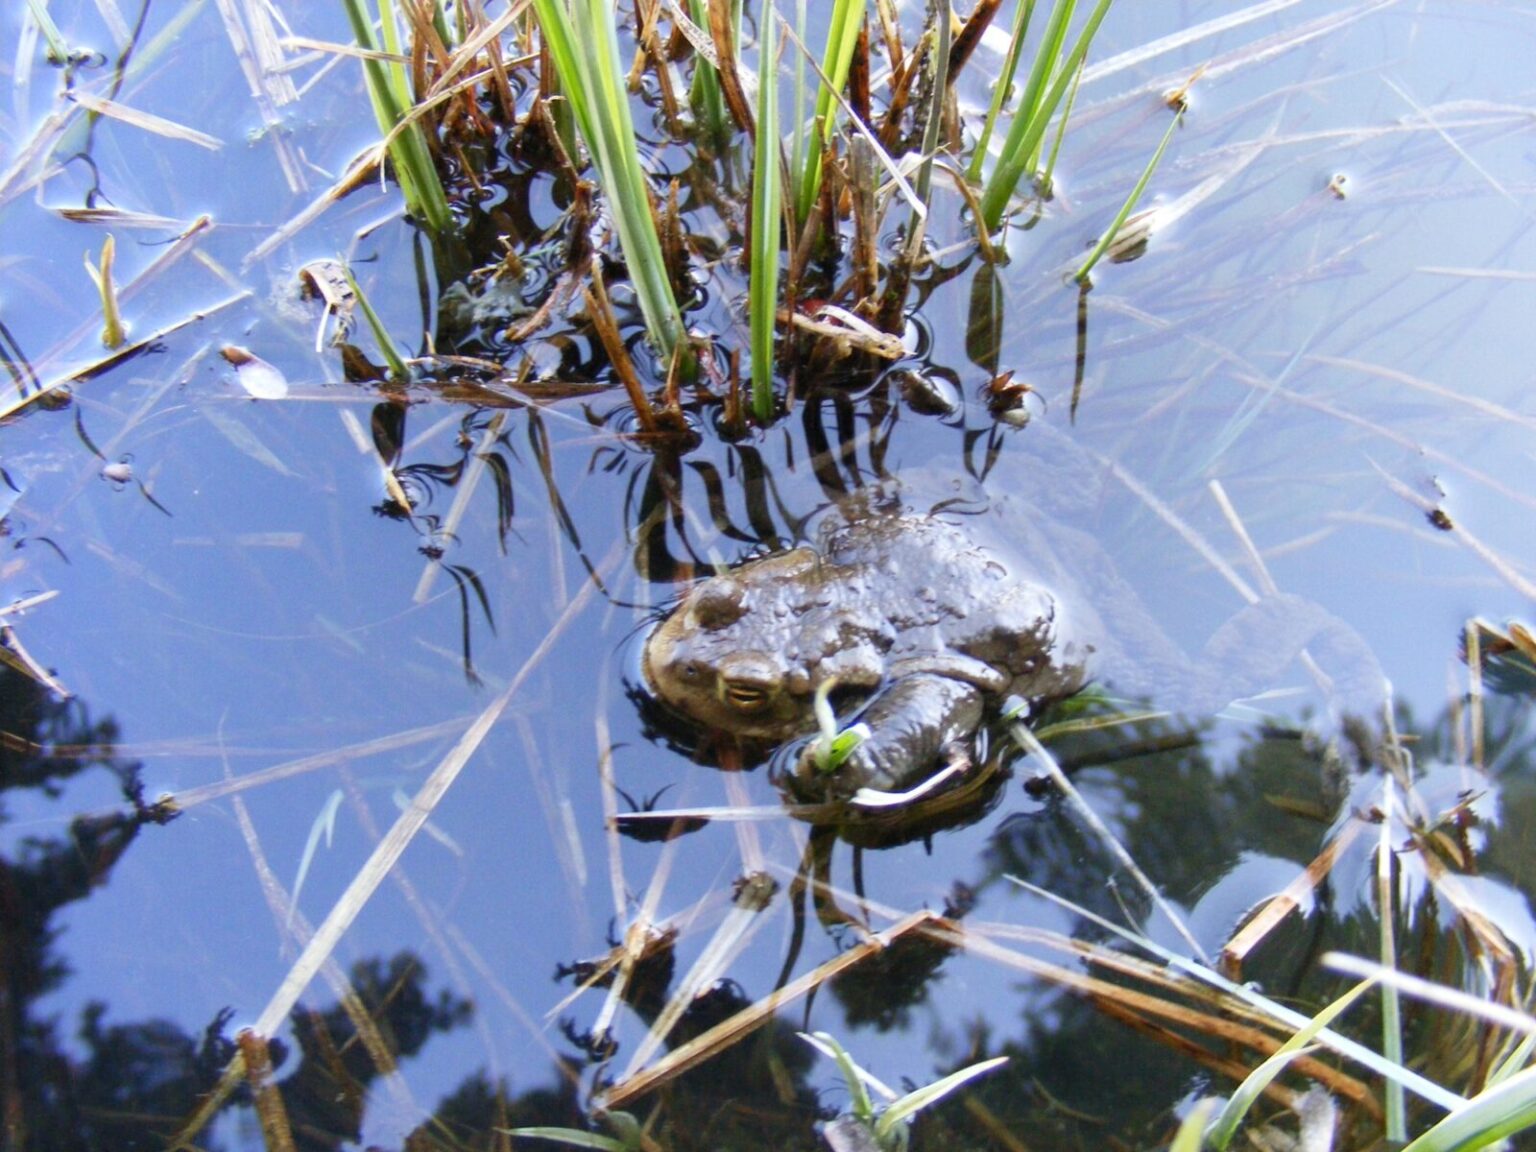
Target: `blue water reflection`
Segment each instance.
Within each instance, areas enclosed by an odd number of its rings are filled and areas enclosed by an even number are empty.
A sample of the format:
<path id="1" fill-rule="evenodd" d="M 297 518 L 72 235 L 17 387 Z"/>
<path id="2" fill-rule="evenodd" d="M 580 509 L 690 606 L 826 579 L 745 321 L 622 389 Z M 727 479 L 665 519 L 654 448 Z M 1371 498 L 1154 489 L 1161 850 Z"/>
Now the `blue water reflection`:
<path id="1" fill-rule="evenodd" d="M 360 1129 L 327 1139 L 397 1146 L 454 1091 L 473 1116 L 502 1079 L 514 1095 L 547 1088 L 525 1119 L 576 1123 L 581 1093 L 556 1074 L 587 1032 L 611 1028 L 621 1071 L 645 1033 L 644 1013 L 554 979 L 558 967 L 601 958 L 644 918 L 677 933 L 676 982 L 728 918 L 733 880 L 761 868 L 782 886 L 690 1025 L 769 992 L 795 948 L 802 973 L 858 941 L 851 928 L 796 927 L 787 893 L 811 835 L 762 773 L 700 766 L 636 707 L 638 640 L 688 572 L 787 542 L 835 496 L 878 472 L 1024 454 L 1032 431 L 994 424 L 983 387 L 1005 369 L 1038 391 L 1040 419 L 1119 471 L 1090 517 L 1118 568 L 1170 637 L 1193 652 L 1243 600 L 1171 523 L 1188 525 L 1248 582 L 1263 583 L 1234 525 L 1240 521 L 1276 587 L 1321 603 L 1368 639 L 1392 681 L 1436 811 L 1455 813 L 1490 874 L 1463 878 L 1472 902 L 1529 954 L 1528 717 L 1518 691 L 1491 701 L 1489 774 L 1471 768 L 1461 638 L 1467 620 L 1529 616 L 1533 591 L 1532 291 L 1527 79 L 1533 33 L 1518 11 L 1450 5 L 1275 3 L 1149 56 L 1139 46 L 1234 15 L 1229 4 L 1123 5 L 1085 78 L 1054 201 L 1036 228 L 1013 230 L 984 325 L 960 198 L 942 186 L 930 233 L 944 273 L 922 283 L 907 367 L 942 377 L 965 402 L 960 415 L 932 420 L 888 394 L 806 404 L 771 430 L 732 444 L 704 412 L 698 449 L 672 460 L 618 438 L 628 414 L 617 388 L 592 390 L 594 345 L 576 322 L 497 352 L 537 370 L 476 416 L 471 392 L 414 390 L 409 407 L 346 377 L 335 349 L 314 347 L 321 306 L 301 297 L 298 268 L 341 252 L 408 351 L 438 346 L 440 325 L 473 344 L 484 316 L 442 324 L 437 266 L 389 190 L 367 183 L 291 236 L 281 231 L 376 135 L 352 66 L 288 50 L 306 94 L 262 124 L 214 7 L 151 8 L 119 100 L 219 139 L 217 150 L 72 111 L 39 51 L 14 54 L 13 101 L 0 122 L 0 294 L 9 381 L 0 384 L 0 602 L 55 593 L 4 624 L 76 699 L 66 707 L 14 669 L 5 674 L 0 876 L 28 907 L 37 970 L 6 990 L 43 1028 L 0 1041 L 31 1060 L 65 1056 L 91 1109 L 111 1096 L 85 1073 L 104 1051 L 172 1052 L 134 1098 L 167 1134 L 231 1053 L 210 1024 L 255 1022 L 278 993 L 310 926 L 325 919 L 411 797 L 515 679 L 520 687 L 334 954 L 410 1054 L 399 1078 L 368 1078 Z M 1311 752 L 1225 719 L 1208 739 L 1082 770 L 1078 784 L 1211 947 L 1325 848 L 1334 799 L 1359 812 L 1376 803 L 1377 776 L 1326 792 Z M 914 949 L 907 969 L 826 991 L 782 1019 L 832 1031 L 893 1084 L 1005 1047 L 1072 1107 L 1147 1120 L 1184 1092 L 1196 1073 L 1128 1040 L 1079 1001 L 988 958 Z M 974 827 L 862 855 L 835 844 L 828 863 L 842 903 L 881 929 L 906 912 L 969 901 L 969 922 L 1070 931 L 1084 924 L 1008 885 L 1012 871 L 1113 918 L 1127 905 L 1165 946 L 1179 945 L 1068 813 L 1013 781 Z M 1089 297 L 1084 375 L 1074 404 L 1080 301 L 1063 276 L 1112 216 L 1166 122 L 1159 95 L 1210 63 L 1152 193 L 1164 219 L 1142 260 L 1102 268 Z M 165 331 L 138 355 L 71 385 L 67 409 L 22 400 L 100 360 L 96 303 L 78 256 L 116 232 L 120 280 L 151 274 L 126 307 L 134 339 Z M 638 806 L 754 809 L 661 844 L 610 832 L 623 790 Z M 836 1078 L 783 1036 L 777 1100 L 808 1147 L 817 1095 Z M 1371 831 L 1342 853 L 1326 903 L 1346 943 L 1368 907 Z M 252 401 L 218 348 L 248 346 L 288 381 L 286 400 Z M 413 523 L 394 516 L 375 429 L 386 422 L 422 508 Z M 290 1088 L 325 1062 L 313 1020 L 283 1028 Z M 1313 925 L 1294 916 L 1268 958 L 1280 983 L 1305 970 Z M 79 43 L 114 43 L 93 5 L 56 5 L 55 19 Z M 61 210 L 104 205 L 176 219 L 179 227 L 74 222 Z M 1152 1063 L 1140 1098 L 1101 1096 L 1102 1069 Z M 346 39 L 339 14 L 317 5 L 287 14 L 303 37 Z M 739 311 L 716 290 L 700 314 L 740 346 Z M 214 1127 L 225 1147 L 262 1146 L 247 1109 Z M 170 238 L 205 212 L 214 225 L 162 272 Z M 340 1031 L 336 987 L 319 979 L 301 999 Z M 558 219 L 556 191 L 523 189 L 539 226 Z M 773 1098 L 741 1048 L 725 1071 Z M 498 460 L 456 511 L 466 464 Z M 554 254 L 541 249 L 524 284 L 547 286 Z M 1285 718 L 1319 705 L 1278 696 L 1262 705 Z M 3 43 L 20 44 L 21 8 L 0 14 Z M 106 67 L 76 73 L 81 90 L 105 90 Z M 305 854 L 329 805 L 335 834 Z M 747 1111 L 717 1085 L 696 1099 Z M 1137 733 L 1176 744 L 1173 724 Z"/>

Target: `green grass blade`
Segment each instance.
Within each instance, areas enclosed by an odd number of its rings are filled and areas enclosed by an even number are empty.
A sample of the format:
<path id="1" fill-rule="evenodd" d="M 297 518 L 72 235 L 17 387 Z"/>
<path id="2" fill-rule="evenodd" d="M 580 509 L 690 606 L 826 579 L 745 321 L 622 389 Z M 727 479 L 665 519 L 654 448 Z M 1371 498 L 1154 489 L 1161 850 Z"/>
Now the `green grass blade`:
<path id="1" fill-rule="evenodd" d="M 1227 1102 L 1207 1133 L 1207 1141 L 1211 1147 L 1221 1152 L 1229 1147 L 1242 1121 L 1259 1097 L 1291 1062 L 1306 1052 L 1313 1039 L 1376 983 L 1368 978 L 1321 1010 L 1302 1028 L 1298 1030 L 1278 1049 L 1249 1074 Z"/>
<path id="2" fill-rule="evenodd" d="M 109 232 L 103 242 L 98 263 L 93 265 L 87 253 L 85 259 L 85 269 L 97 288 L 103 315 L 101 341 L 104 347 L 114 351 L 122 347 L 127 338 L 126 327 L 122 318 L 114 273 L 115 251 L 115 237 Z"/>
<path id="3" fill-rule="evenodd" d="M 1050 77 L 1060 53 L 1075 5 L 1075 0 L 1056 0 L 1052 9 L 1000 152 L 999 161 L 985 187 L 982 201 L 983 211 L 989 220 L 988 231 L 996 230 L 996 223 L 991 221 L 993 199 L 1000 197 L 1003 207 L 1023 175 L 1033 148 L 1031 137 L 1036 128 L 1043 133 L 1043 125 L 1039 125 L 1041 107 Z M 1000 206 L 995 214 L 1000 221 Z"/>
<path id="4" fill-rule="evenodd" d="M 883 1143 L 899 1124 L 922 1109 L 931 1105 L 961 1086 L 1007 1063 L 1009 1057 L 996 1057 L 970 1065 L 909 1093 L 890 1104 L 881 1114 L 875 1124 L 876 1138 Z"/>
<path id="5" fill-rule="evenodd" d="M 619 1139 L 576 1129 L 553 1127 L 522 1127 L 503 1130 L 513 1136 L 554 1141 L 581 1148 L 593 1149 L 599 1152 L 628 1152 L 630 1146 Z"/>
<path id="6" fill-rule="evenodd" d="M 866 1124 L 874 1120 L 875 1110 L 865 1082 L 866 1077 L 837 1039 L 829 1033 L 817 1032 L 812 1034 L 799 1033 L 800 1037 L 820 1050 L 832 1056 L 838 1066 L 850 1095 L 850 1112 Z"/>
<path id="7" fill-rule="evenodd" d="M 1387 970 L 1395 970 L 1396 952 L 1395 929 L 1395 856 L 1391 829 L 1394 822 L 1392 810 L 1396 797 L 1392 777 L 1388 776 L 1384 782 L 1382 804 L 1384 813 L 1377 846 L 1379 961 Z M 1382 1055 L 1397 1064 L 1404 1064 L 1401 1004 L 1398 989 L 1389 982 L 1382 985 Z M 1385 1137 L 1392 1145 L 1400 1145 L 1407 1140 L 1405 1099 L 1402 1086 L 1390 1081 L 1384 1087 Z"/>
<path id="8" fill-rule="evenodd" d="M 600 164 L 629 271 L 649 330 L 665 355 L 670 357 L 685 336 L 682 318 L 665 271 L 665 263 L 650 206 L 647 181 L 641 167 L 618 44 L 614 8 L 609 0 L 585 0 L 587 18 L 583 38 L 589 76 L 597 80 L 602 104 L 594 111 L 593 122 L 605 162 Z"/>
<path id="9" fill-rule="evenodd" d="M 1213 1097 L 1198 1101 L 1182 1122 L 1169 1147 L 1168 1152 L 1201 1152 L 1207 1120 L 1217 1103 Z"/>
<path id="10" fill-rule="evenodd" d="M 577 126 L 584 139 L 590 136 L 593 130 L 588 120 L 588 104 L 582 92 L 584 82 L 575 47 L 575 30 L 570 16 L 560 0 L 532 0 L 538 20 L 542 39 L 554 64 L 561 89 L 566 95 L 566 102 L 577 122 Z"/>
<path id="11" fill-rule="evenodd" d="M 410 212 L 436 233 L 451 230 L 454 221 L 421 124 L 416 122 L 394 136 L 388 148 L 395 174 Z M 404 66 L 369 58 L 362 60 L 365 82 L 381 134 L 388 137 L 408 114 L 412 103 Z M 383 43 L 377 38 L 363 0 L 342 0 L 358 46 L 366 50 L 399 52 L 399 43 L 392 8 L 386 7 L 382 19 Z"/>
<path id="12" fill-rule="evenodd" d="M 1076 273 L 1074 278 L 1080 283 L 1085 282 L 1096 264 L 1107 250 L 1134 209 L 1156 169 L 1175 131 L 1182 120 L 1182 111 L 1175 115 L 1153 155 L 1118 213 Z"/>
<path id="13" fill-rule="evenodd" d="M 1099 0 L 1085 22 L 1073 47 L 1055 73 L 1056 79 L 1047 89 L 1045 85 L 1074 5 L 1068 0 L 1058 0 L 1036 61 L 1025 96 L 1014 118 L 997 167 L 985 187 L 981 200 L 983 225 L 989 233 L 995 231 L 1053 116 L 1111 5 L 1114 0 Z"/>
<path id="14" fill-rule="evenodd" d="M 641 167 L 620 54 L 613 6 L 605 0 L 573 0 L 569 9 L 558 0 L 533 0 L 545 41 L 608 200 L 631 279 L 651 339 L 667 358 L 686 347 L 683 320 L 669 283 L 651 209 L 645 175 Z"/>
<path id="15" fill-rule="evenodd" d="M 396 346 L 388 330 L 349 269 L 343 268 L 346 280 L 373 334 L 388 367 L 391 378 L 398 382 L 410 381 L 414 374 Z"/>
<path id="16" fill-rule="evenodd" d="M 1045 196 L 1050 197 L 1054 176 L 1054 170 L 1065 138 L 1067 126 L 1072 114 L 1085 65 L 1081 61 L 1075 71 L 1073 82 L 1068 92 L 1065 107 L 1059 120 L 1057 130 L 1051 151 L 1042 171 L 1041 183 Z"/>
<path id="17" fill-rule="evenodd" d="M 1035 0 L 1021 0 L 1017 7 L 1008 50 L 1002 71 L 994 87 L 987 115 L 974 149 L 971 161 L 966 171 L 966 179 L 973 184 L 980 183 L 986 153 L 1006 96 L 1012 87 L 1035 5 Z"/>
<path id="18" fill-rule="evenodd" d="M 806 135 L 805 112 L 807 100 L 806 61 L 804 52 L 797 51 L 793 54 L 795 62 L 792 109 L 793 123 L 788 171 L 796 189 L 805 161 Z M 805 44 L 807 20 L 806 0 L 796 0 L 796 20 L 794 30 L 796 43 Z"/>
<path id="19" fill-rule="evenodd" d="M 1536 1124 L 1536 1068 L 1531 1068 L 1474 1097 L 1406 1146 L 1402 1152 L 1465 1152 L 1486 1147 Z"/>
<path id="20" fill-rule="evenodd" d="M 383 50 L 391 55 L 400 56 L 406 55 L 400 36 L 397 18 L 393 0 L 379 0 L 379 17 L 378 24 Z M 411 94 L 403 65 L 394 63 L 384 64 L 384 72 L 395 107 L 406 110 L 411 105 Z"/>
<path id="21" fill-rule="evenodd" d="M 763 0 L 759 22 L 760 34 L 757 124 L 753 166 L 751 255 L 749 293 L 752 400 L 754 416 L 762 425 L 772 418 L 774 402 L 773 382 L 774 344 L 779 275 L 779 243 L 782 219 L 782 198 L 777 114 L 776 23 L 771 0 Z"/>
<path id="22" fill-rule="evenodd" d="M 692 79 L 690 87 L 690 103 L 700 123 L 710 135 L 718 139 L 726 135 L 730 126 L 717 71 L 700 53 L 694 53 Z M 707 30 L 710 25 L 708 12 L 710 0 L 689 0 L 690 14 L 694 23 Z"/>
<path id="23" fill-rule="evenodd" d="M 822 176 L 822 156 L 832 111 L 833 91 L 840 91 L 846 83 L 861 24 L 866 11 L 866 0 L 835 0 L 822 66 L 826 79 L 818 91 L 815 114 L 811 124 L 803 166 L 793 177 L 797 180 L 796 211 L 796 227 L 803 225 L 819 193 Z"/>

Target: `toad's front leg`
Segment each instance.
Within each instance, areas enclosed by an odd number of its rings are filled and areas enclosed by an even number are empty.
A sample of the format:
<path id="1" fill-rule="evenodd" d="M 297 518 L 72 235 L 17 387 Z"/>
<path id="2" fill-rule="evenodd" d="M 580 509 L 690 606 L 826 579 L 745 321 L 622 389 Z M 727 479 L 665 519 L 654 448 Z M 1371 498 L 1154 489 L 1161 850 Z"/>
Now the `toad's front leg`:
<path id="1" fill-rule="evenodd" d="M 921 672 L 900 677 L 877 694 L 857 717 L 871 732 L 831 773 L 818 766 L 814 743 L 799 756 L 790 789 L 801 799 L 810 802 L 847 799 L 863 788 L 898 793 L 916 787 L 937 770 L 945 747 L 974 736 L 982 721 L 984 706 L 982 691 L 970 683 L 935 673 Z"/>

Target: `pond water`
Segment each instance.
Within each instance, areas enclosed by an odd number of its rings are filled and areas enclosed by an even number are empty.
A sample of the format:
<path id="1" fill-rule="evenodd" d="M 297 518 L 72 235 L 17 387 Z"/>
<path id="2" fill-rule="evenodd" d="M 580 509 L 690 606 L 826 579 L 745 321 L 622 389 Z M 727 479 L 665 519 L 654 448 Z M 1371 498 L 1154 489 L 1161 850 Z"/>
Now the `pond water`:
<path id="1" fill-rule="evenodd" d="M 1473 617 L 1500 629 L 1532 608 L 1536 474 L 1529 364 L 1536 362 L 1529 14 L 1500 5 L 1280 0 L 1248 7 L 1157 0 L 1114 10 L 1085 72 L 1050 202 L 1006 231 L 1007 265 L 981 261 L 952 184 L 936 183 L 930 271 L 915 284 L 904 360 L 878 371 L 801 364 L 796 407 L 764 430 L 728 435 L 714 399 L 689 400 L 696 443 L 649 445 L 576 307 L 518 344 L 493 335 L 541 304 L 558 274 L 563 187 L 493 149 L 465 255 L 434 251 L 376 179 L 296 226 L 376 132 L 354 62 L 288 42 L 292 100 L 274 83 L 253 99 L 231 39 L 243 16 L 214 4 L 53 6 L 68 42 L 100 52 L 63 76 L 12 5 L 0 17 L 12 98 L 0 114 L 1 590 L 10 659 L 0 671 L 0 1089 L 10 1147 L 160 1147 L 186 1123 L 249 1024 L 276 1036 L 283 1096 L 301 1147 L 490 1147 L 509 1124 L 577 1124 L 603 1084 L 668 1147 L 818 1146 L 816 1125 L 848 1100 L 835 1066 L 792 1034 L 823 1030 L 898 1089 L 999 1053 L 1011 1064 L 916 1127 L 919 1144 L 1001 1148 L 1150 1146 L 1167 1139 L 1170 1110 L 1262 1058 L 1202 1035 L 1205 1064 L 1176 1054 L 1160 1018 L 1071 995 L 1064 978 L 1115 979 L 1049 934 L 1106 941 L 1084 918 L 1007 881 L 1023 879 L 1186 953 L 1219 954 L 1247 915 L 1328 851 L 1332 871 L 1242 956 L 1241 975 L 1315 1010 L 1342 986 L 1315 968 L 1324 947 L 1378 951 L 1372 850 L 1384 833 L 1399 851 L 1402 947 L 1428 974 L 1481 990 L 1533 949 L 1529 679 L 1508 662 L 1474 686 L 1462 649 Z M 1183 936 L 1027 758 L 1010 757 L 990 792 L 948 823 L 859 848 L 788 812 L 766 765 L 738 772 L 648 703 L 638 654 L 651 625 L 695 575 L 805 539 L 846 492 L 911 472 L 985 480 L 1097 542 L 1085 564 L 1113 573 L 1192 663 L 1253 590 L 1277 589 L 1323 607 L 1364 641 L 1390 682 L 1409 767 L 1389 787 L 1365 717 L 1345 734 L 1349 775 L 1320 751 L 1330 703 L 1298 661 L 1260 699 L 1185 723 L 1164 717 L 1051 740 L 1085 799 L 1189 926 Z M 403 347 L 495 359 L 506 374 L 439 371 L 403 398 L 347 373 L 298 270 L 341 256 Z M 702 291 L 689 323 L 745 357 L 744 283 L 723 251 L 748 166 L 738 154 L 704 174 L 648 125 L 655 168 L 687 177 Z M 1117 210 L 1168 122 L 1161 96 L 1206 66 L 1150 191 L 1160 221 L 1141 259 L 1102 266 L 1082 297 L 1068 273 Z M 629 1101 L 623 1081 L 688 1038 L 839 957 L 858 962 L 695 1071 Z M 103 364 L 100 306 L 81 260 L 112 233 L 133 354 Z M 498 259 L 490 236 L 515 227 L 527 274 L 503 296 L 451 287 L 444 272 Z M 635 969 L 627 1004 L 578 983 L 620 943 L 665 942 Z M 200 1146 L 267 1147 L 248 1094 L 236 1094 L 196 1137 Z M 364 869 L 425 784 L 431 812 L 376 885 Z M 619 811 L 715 810 L 705 825 L 665 842 Z M 292 37 L 349 42 L 339 10 L 290 5 Z M 996 419 L 987 382 L 1004 372 L 1031 388 L 1028 425 Z M 1347 1064 L 1370 1099 L 1333 1080 L 1349 1133 L 1369 1130 L 1378 1082 Z M 646 1024 L 679 989 L 697 990 L 676 1033 L 647 1054 Z M 985 43 L 962 86 L 962 112 L 983 106 L 1000 57 Z M 802 901 L 795 883 L 810 846 L 824 852 L 833 899 Z M 111 100 L 185 128 L 88 115 L 76 97 Z M 304 967 L 315 925 L 344 926 L 325 970 Z M 960 913 L 966 944 L 906 921 L 922 911 Z M 220 354 L 230 344 L 262 358 L 273 397 Z M 377 1027 L 359 1030 L 340 1002 L 349 982 Z M 953 394 L 938 412 L 914 379 Z M 878 956 L 865 935 L 905 932 Z"/>

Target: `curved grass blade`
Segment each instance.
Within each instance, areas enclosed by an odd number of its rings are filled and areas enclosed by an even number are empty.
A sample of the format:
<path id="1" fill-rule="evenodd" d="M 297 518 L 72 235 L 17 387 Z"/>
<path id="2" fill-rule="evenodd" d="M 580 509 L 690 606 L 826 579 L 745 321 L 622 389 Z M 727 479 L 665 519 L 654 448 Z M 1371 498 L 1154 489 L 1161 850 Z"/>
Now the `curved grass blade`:
<path id="1" fill-rule="evenodd" d="M 817 1032 L 812 1034 L 798 1033 L 806 1042 L 834 1059 L 844 1080 L 850 1096 L 850 1111 L 857 1119 L 867 1124 L 874 1120 L 875 1108 L 867 1086 L 867 1082 L 878 1082 L 854 1062 L 851 1056 L 834 1036 L 826 1032 Z"/>
<path id="2" fill-rule="evenodd" d="M 323 835 L 327 849 L 332 846 L 336 816 L 345 794 L 339 789 L 331 793 L 311 826 L 297 871 L 289 901 L 288 917 L 285 923 L 285 931 L 291 929 L 293 918 L 297 910 L 302 889 Z"/>
<path id="3" fill-rule="evenodd" d="M 1453 1112 L 1409 1144 L 1402 1152 L 1465 1152 L 1490 1146 L 1514 1134 L 1536 1126 L 1536 1068 L 1529 1069 L 1480 1094 Z"/>
<path id="4" fill-rule="evenodd" d="M 619 1139 L 576 1129 L 553 1127 L 521 1127 L 501 1130 L 511 1136 L 554 1141 L 575 1147 L 598 1150 L 598 1152 L 629 1152 L 633 1146 Z"/>
<path id="5" fill-rule="evenodd" d="M 126 329 L 122 319 L 113 269 L 115 254 L 115 237 L 109 233 L 104 239 L 98 264 L 92 263 L 88 253 L 85 258 L 85 268 L 97 288 L 103 312 L 103 328 L 101 334 L 101 343 L 111 352 L 122 347 L 127 338 Z"/>
<path id="6" fill-rule="evenodd" d="M 1209 1146 L 1221 1152 L 1229 1147 L 1241 1123 L 1253 1105 L 1274 1080 L 1295 1059 L 1314 1050 L 1310 1042 L 1377 982 L 1368 978 L 1338 998 L 1317 1014 L 1247 1076 L 1228 1101 L 1208 1131 L 1206 1138 Z"/>
<path id="7" fill-rule="evenodd" d="M 1218 1102 L 1213 1098 L 1207 1098 L 1197 1102 L 1189 1114 L 1185 1117 L 1169 1147 L 1169 1152 L 1201 1152 L 1204 1142 L 1204 1135 L 1207 1119 Z"/>
<path id="8" fill-rule="evenodd" d="M 894 1101 L 880 1116 L 876 1122 L 875 1129 L 877 1139 L 883 1143 L 890 1138 L 897 1125 L 920 1110 L 933 1104 L 964 1084 L 1007 1063 L 1009 1058 L 1004 1055 L 970 1065 L 909 1093 Z"/>

